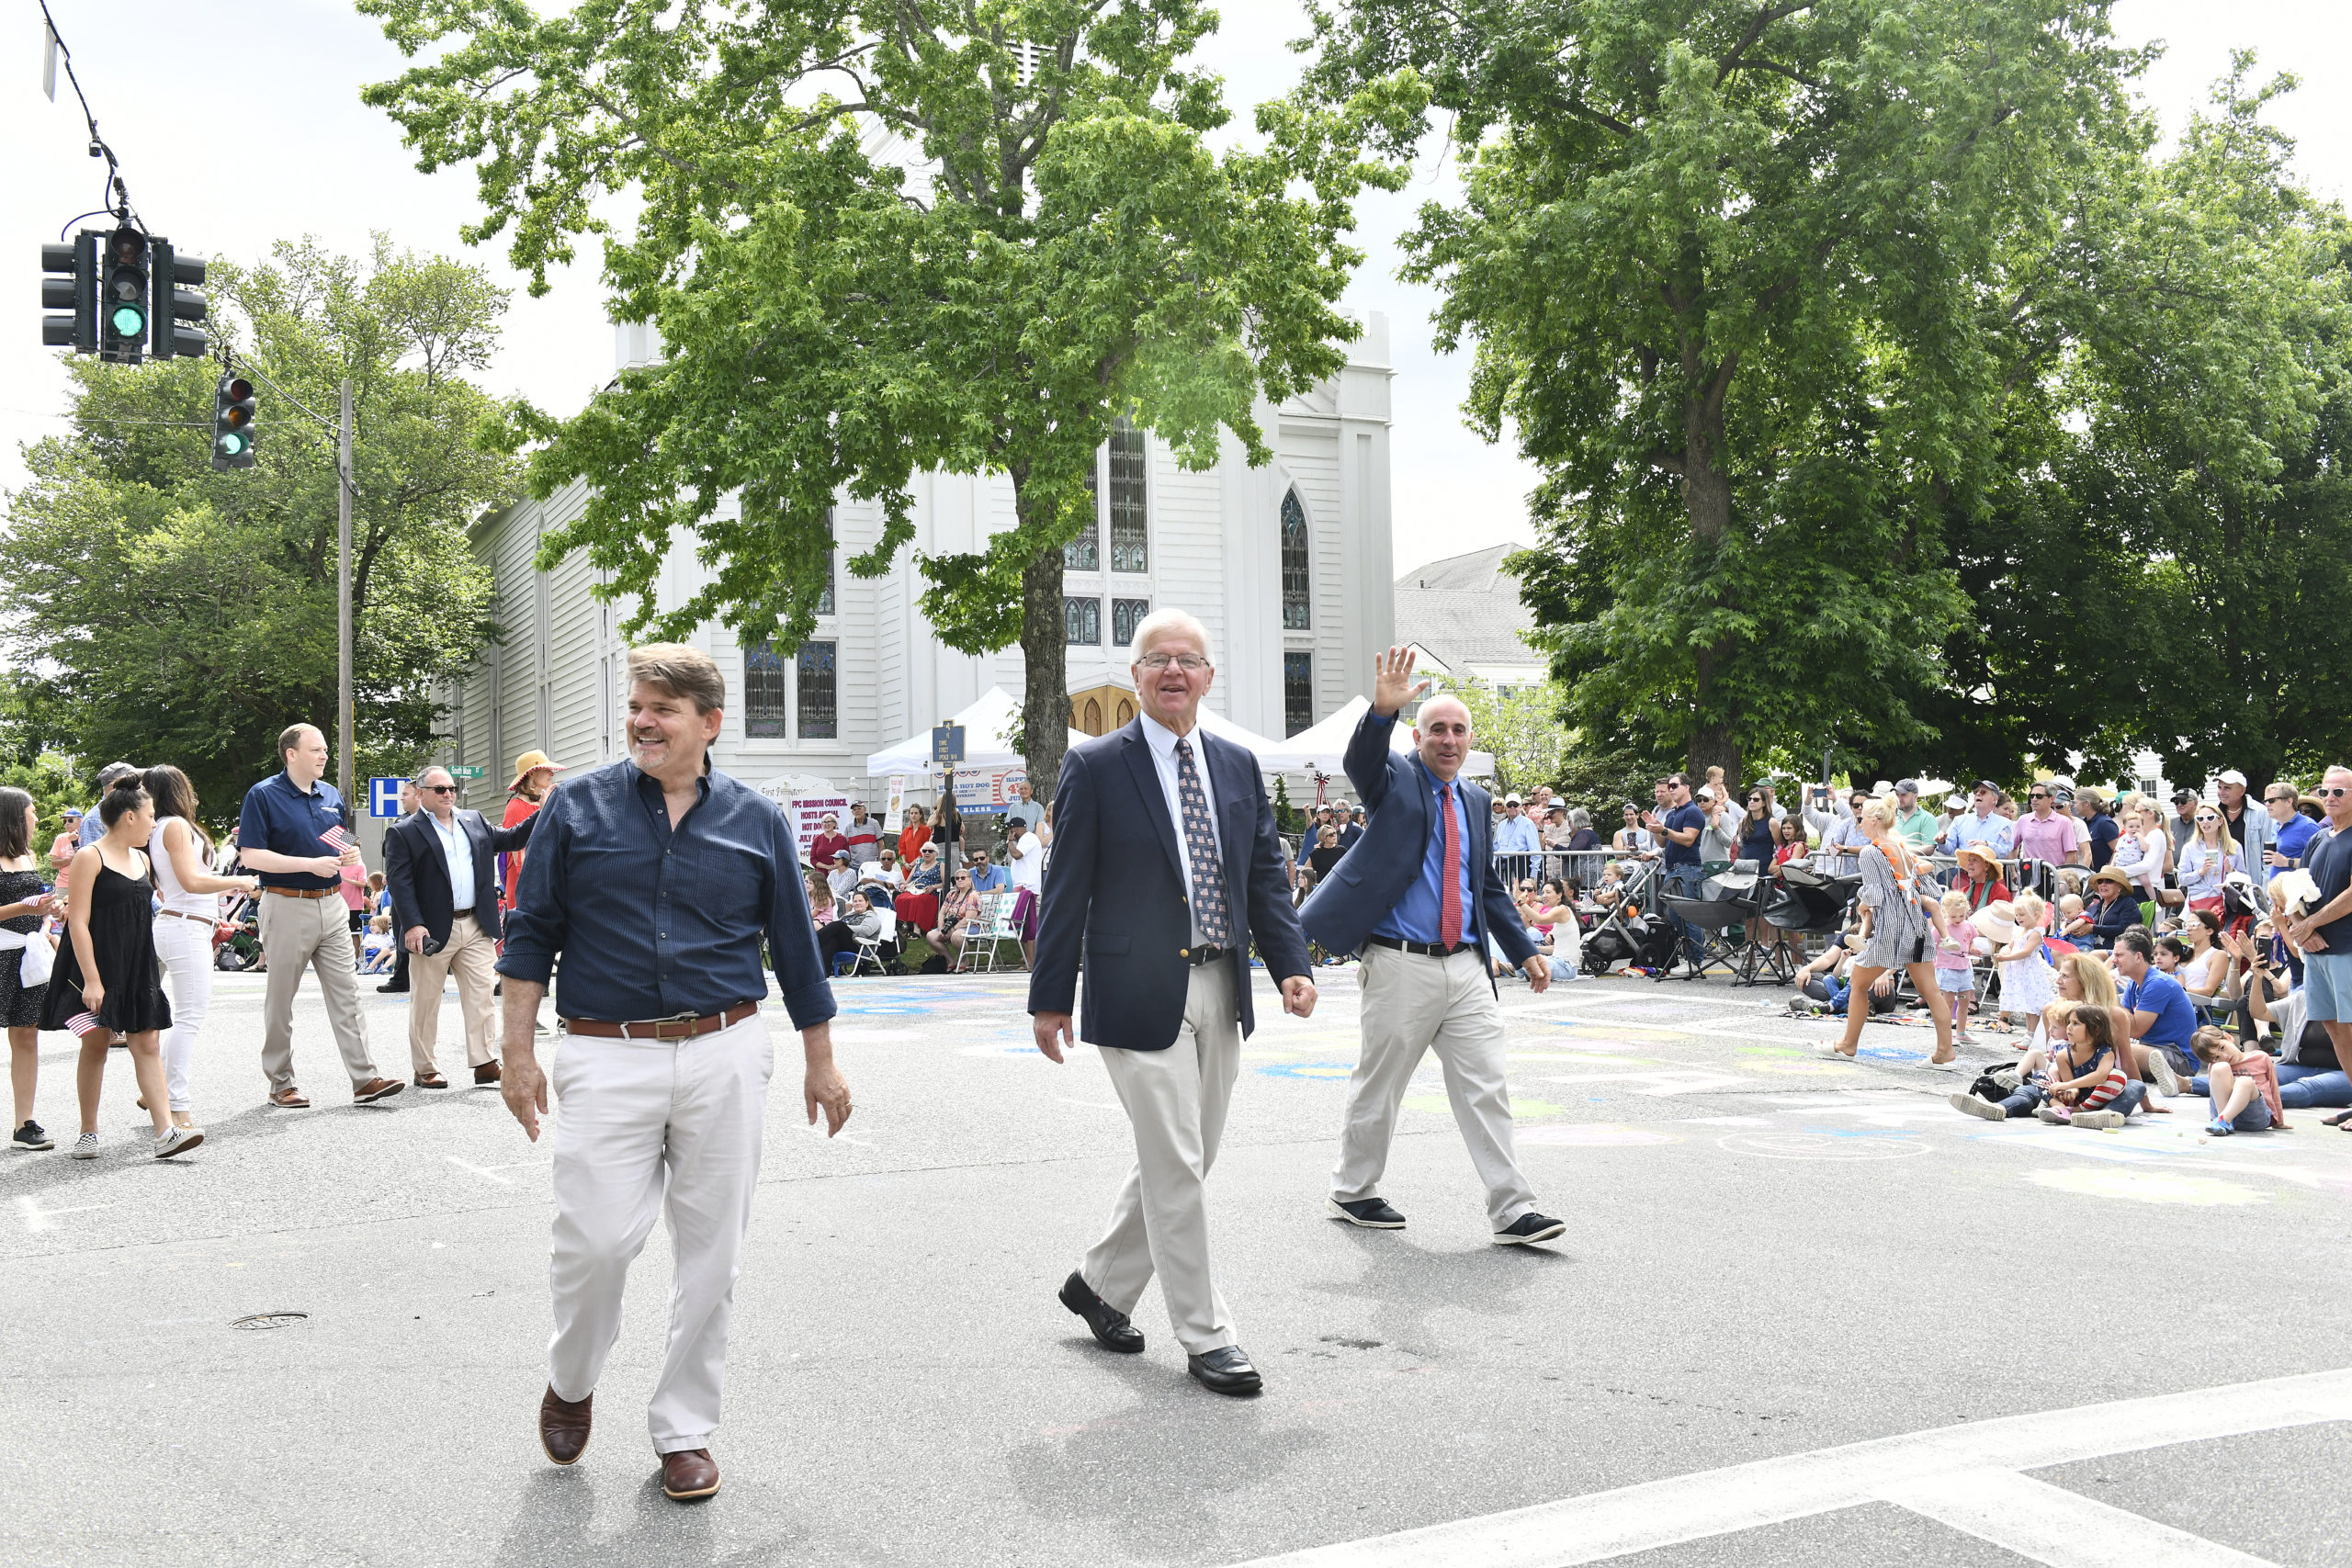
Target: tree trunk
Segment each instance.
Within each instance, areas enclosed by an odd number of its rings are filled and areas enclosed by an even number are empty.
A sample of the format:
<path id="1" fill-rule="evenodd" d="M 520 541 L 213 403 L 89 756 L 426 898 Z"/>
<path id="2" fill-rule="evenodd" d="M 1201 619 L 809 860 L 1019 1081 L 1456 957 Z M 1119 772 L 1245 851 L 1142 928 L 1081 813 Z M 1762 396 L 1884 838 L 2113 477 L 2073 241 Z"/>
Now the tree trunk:
<path id="1" fill-rule="evenodd" d="M 1685 402 L 1682 490 L 1695 545 L 1711 557 L 1730 529 L 1732 502 L 1722 407 L 1733 365 L 1728 361 L 1717 367 L 1703 393 L 1695 388 Z M 1695 785 L 1707 766 L 1722 766 L 1728 787 L 1739 789 L 1743 757 L 1727 716 L 1712 713 L 1716 671 L 1734 655 L 1734 640 L 1726 637 L 1694 649 L 1693 728 L 1689 737 L 1687 755 Z"/>
<path id="2" fill-rule="evenodd" d="M 1025 678 L 1023 707 L 1024 759 L 1032 789 L 1039 800 L 1051 803 L 1067 748 L 1071 706 L 1067 688 L 1067 649 L 1063 602 L 1064 554 L 1060 546 L 1043 549 L 1023 567 L 1021 646 L 1023 653 Z M 1015 475 L 1016 513 L 1026 521 L 1026 504 L 1019 477 Z"/>

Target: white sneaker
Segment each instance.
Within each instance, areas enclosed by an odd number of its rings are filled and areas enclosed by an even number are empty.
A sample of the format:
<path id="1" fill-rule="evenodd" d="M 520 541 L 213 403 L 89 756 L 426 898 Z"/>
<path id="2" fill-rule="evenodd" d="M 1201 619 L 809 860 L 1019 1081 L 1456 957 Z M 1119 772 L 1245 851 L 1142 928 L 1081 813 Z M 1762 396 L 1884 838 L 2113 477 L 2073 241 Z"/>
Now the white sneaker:
<path id="1" fill-rule="evenodd" d="M 93 1159 L 98 1156 L 99 1140 L 96 1133 L 85 1133 L 80 1135 L 71 1152 L 71 1157 L 78 1159 Z"/>
<path id="2" fill-rule="evenodd" d="M 2161 1049 L 2151 1046 L 2150 1051 L 2150 1065 L 2159 1089 L 2167 1098 L 2180 1096 L 2183 1091 L 2180 1080 Z"/>
<path id="3" fill-rule="evenodd" d="M 168 1134 L 154 1140 L 153 1157 L 162 1159 L 186 1153 L 202 1143 L 206 1134 L 198 1128 L 174 1126 Z"/>
<path id="4" fill-rule="evenodd" d="M 2002 1106 L 1962 1093 L 1954 1093 L 1948 1097 L 1948 1102 L 1954 1109 L 1983 1119 L 1999 1122 L 2007 1120 L 2007 1112 Z"/>

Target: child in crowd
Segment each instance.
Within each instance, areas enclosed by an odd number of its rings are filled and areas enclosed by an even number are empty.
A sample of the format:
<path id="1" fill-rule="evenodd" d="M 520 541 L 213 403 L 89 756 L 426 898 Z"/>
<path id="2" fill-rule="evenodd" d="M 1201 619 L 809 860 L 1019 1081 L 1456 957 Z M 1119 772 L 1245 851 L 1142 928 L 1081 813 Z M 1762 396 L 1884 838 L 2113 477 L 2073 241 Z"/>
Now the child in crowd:
<path id="1" fill-rule="evenodd" d="M 2003 1100 L 1995 1103 L 1968 1093 L 1952 1094 L 1949 1102 L 1957 1110 L 1987 1120 L 2000 1121 L 2031 1114 L 2043 1122 L 2096 1130 L 2120 1126 L 2144 1101 L 2145 1086 L 2132 1080 L 2120 1062 L 2109 1010 L 2094 1004 L 2076 1005 L 2067 1019 L 2065 1043 L 2050 1056 L 2040 1081 L 2025 1080 Z M 2031 1071 L 2037 1060 L 2030 1056 L 2025 1066 Z"/>
<path id="2" fill-rule="evenodd" d="M 2226 1031 L 2209 1026 L 2197 1030 L 2191 1038 L 2191 1051 L 2207 1067 L 2210 1102 L 2213 1114 L 2205 1131 L 2214 1137 L 2287 1127 L 2273 1061 L 2265 1052 L 2243 1050 Z"/>
<path id="3" fill-rule="evenodd" d="M 362 972 L 368 974 L 388 973 L 392 966 L 395 953 L 389 915 L 378 914 L 369 919 L 364 939 L 364 961 Z"/>
<path id="4" fill-rule="evenodd" d="M 1950 890 L 1939 900 L 1946 926 L 1936 941 L 1934 952 L 1935 975 L 1939 995 L 1951 1009 L 1954 1043 L 1971 1044 L 1974 1043 L 1965 1025 L 1973 995 L 1973 960 L 1979 934 L 1971 920 L 1967 894 Z"/>

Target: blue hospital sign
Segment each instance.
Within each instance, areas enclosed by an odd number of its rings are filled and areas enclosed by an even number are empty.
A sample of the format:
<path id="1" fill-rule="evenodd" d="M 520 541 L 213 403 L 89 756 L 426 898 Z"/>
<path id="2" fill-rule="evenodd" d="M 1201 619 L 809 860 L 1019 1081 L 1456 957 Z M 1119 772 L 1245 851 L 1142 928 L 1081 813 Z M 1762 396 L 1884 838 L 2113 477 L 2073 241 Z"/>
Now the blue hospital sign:
<path id="1" fill-rule="evenodd" d="M 400 815 L 399 795 L 400 787 L 410 781 L 403 777 L 371 777 L 368 785 L 368 811 L 371 818 L 395 818 Z"/>

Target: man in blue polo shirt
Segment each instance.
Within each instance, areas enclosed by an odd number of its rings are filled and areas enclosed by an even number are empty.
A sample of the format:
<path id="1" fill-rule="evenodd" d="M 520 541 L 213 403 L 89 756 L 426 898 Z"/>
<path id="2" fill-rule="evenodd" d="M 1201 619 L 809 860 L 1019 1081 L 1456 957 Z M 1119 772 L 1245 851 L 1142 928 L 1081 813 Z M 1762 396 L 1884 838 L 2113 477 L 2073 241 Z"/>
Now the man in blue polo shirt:
<path id="1" fill-rule="evenodd" d="M 2266 790 L 2265 806 L 2273 826 L 2270 846 L 2256 861 L 2258 879 L 2266 885 L 2278 871 L 2299 865 L 2309 850 L 2312 838 L 2322 830 L 2319 823 L 2304 816 L 2297 809 L 2299 795 L 2294 784 L 2277 781 Z"/>
<path id="2" fill-rule="evenodd" d="M 2189 1049 L 2197 1023 L 2196 1012 L 2180 983 L 2153 966 L 2154 941 L 2146 928 L 2136 926 L 2125 930 L 2115 942 L 2115 969 L 2124 982 L 2119 1001 L 2131 1016 L 2132 1042 L 2145 1050 L 2136 1051 L 2134 1067 L 2147 1069 L 2165 1096 L 2181 1094 L 2181 1083 L 2203 1071 Z"/>
<path id="3" fill-rule="evenodd" d="M 1645 819 L 1663 847 L 1662 868 L 1666 887 L 1680 897 L 1697 897 L 1702 883 L 1699 841 L 1706 828 L 1706 815 L 1694 804 L 1688 776 L 1678 772 L 1664 782 L 1666 814 L 1649 814 Z M 1696 929 L 1669 910 L 1668 918 L 1682 935 L 1688 976 L 1696 976 L 1700 972 L 1702 949 Z"/>
<path id="4" fill-rule="evenodd" d="M 379 1076 L 373 1065 L 352 954 L 346 908 L 338 894 L 343 868 L 360 860 L 356 846 L 338 852 L 322 836 L 349 827 L 343 797 L 324 778 L 329 750 L 321 729 L 299 723 L 282 732 L 278 745 L 285 771 L 253 786 L 244 796 L 239 824 L 239 852 L 245 866 L 258 874 L 260 934 L 267 964 L 263 1066 L 270 1085 L 268 1103 L 287 1110 L 311 1104 L 294 1083 L 291 1012 L 304 967 L 314 967 L 332 1030 L 353 1085 L 355 1102 L 370 1103 L 400 1093 L 404 1084 Z"/>

